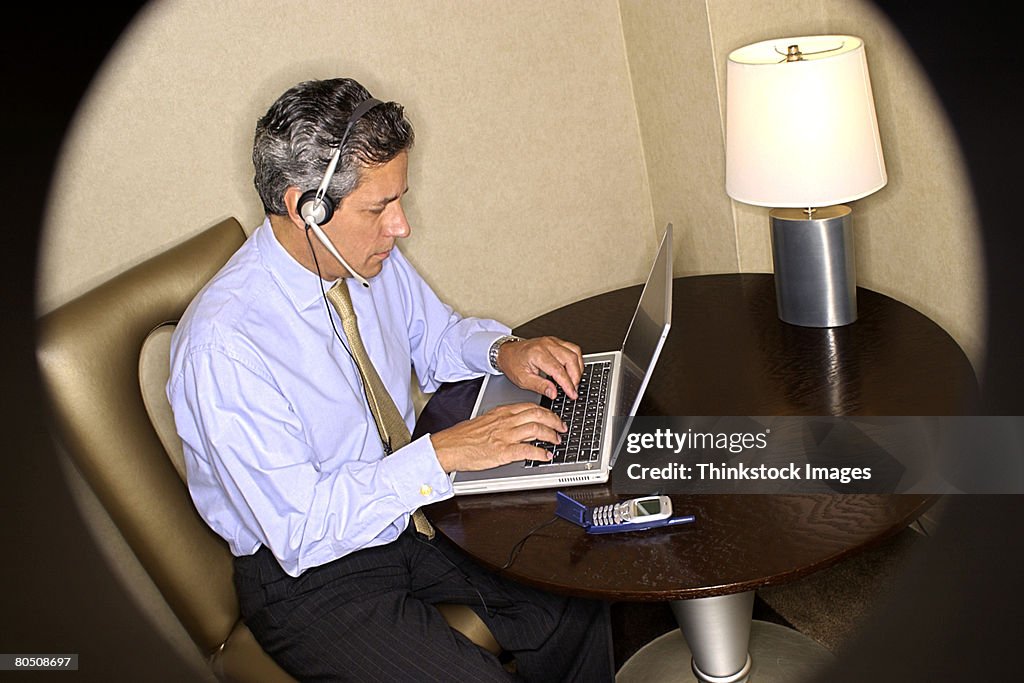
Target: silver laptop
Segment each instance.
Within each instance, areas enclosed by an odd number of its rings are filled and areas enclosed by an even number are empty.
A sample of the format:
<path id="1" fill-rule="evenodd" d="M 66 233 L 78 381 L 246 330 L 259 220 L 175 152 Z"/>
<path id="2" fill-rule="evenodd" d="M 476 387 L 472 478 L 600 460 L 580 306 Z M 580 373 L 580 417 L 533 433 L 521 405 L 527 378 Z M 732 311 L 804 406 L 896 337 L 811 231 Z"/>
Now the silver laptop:
<path id="1" fill-rule="evenodd" d="M 578 388 L 579 399 L 572 401 L 560 390 L 555 400 L 517 387 L 502 375 L 486 375 L 470 417 L 475 417 L 501 405 L 526 402 L 539 403 L 559 414 L 569 429 L 559 446 L 540 442 L 534 443 L 553 452 L 551 462 L 520 461 L 481 471 L 452 473 L 454 495 L 571 486 L 606 482 L 629 424 L 623 424 L 635 414 L 652 374 L 670 328 L 671 316 L 673 259 L 672 227 L 669 223 L 620 350 L 584 355 L 584 377 Z"/>

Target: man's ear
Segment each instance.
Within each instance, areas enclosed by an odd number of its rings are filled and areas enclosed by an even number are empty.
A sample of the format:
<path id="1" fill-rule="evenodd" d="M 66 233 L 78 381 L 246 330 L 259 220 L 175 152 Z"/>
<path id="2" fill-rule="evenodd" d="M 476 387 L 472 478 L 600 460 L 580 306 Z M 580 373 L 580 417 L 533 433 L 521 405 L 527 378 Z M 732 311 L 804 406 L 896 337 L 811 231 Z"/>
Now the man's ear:
<path id="1" fill-rule="evenodd" d="M 288 217 L 295 226 L 301 230 L 305 230 L 306 226 L 305 222 L 298 212 L 298 201 L 303 193 L 300 189 L 294 186 L 291 186 L 286 189 L 283 199 L 288 213 Z"/>

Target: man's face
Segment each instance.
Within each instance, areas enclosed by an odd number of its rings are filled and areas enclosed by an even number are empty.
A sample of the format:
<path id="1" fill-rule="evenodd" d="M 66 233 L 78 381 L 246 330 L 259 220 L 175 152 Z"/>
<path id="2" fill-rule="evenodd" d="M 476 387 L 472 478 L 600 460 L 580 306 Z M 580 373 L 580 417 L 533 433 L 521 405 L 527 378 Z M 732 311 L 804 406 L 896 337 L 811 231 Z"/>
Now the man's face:
<path id="1" fill-rule="evenodd" d="M 359 187 L 343 200 L 330 221 L 322 227 L 341 254 L 355 271 L 368 280 L 381 272 L 383 261 L 387 259 L 397 239 L 406 237 L 412 232 L 401 205 L 401 198 L 408 189 L 407 178 L 408 152 L 402 152 L 388 163 L 364 170 Z M 329 280 L 350 275 L 330 254 L 325 254 L 320 260 L 324 278 Z"/>

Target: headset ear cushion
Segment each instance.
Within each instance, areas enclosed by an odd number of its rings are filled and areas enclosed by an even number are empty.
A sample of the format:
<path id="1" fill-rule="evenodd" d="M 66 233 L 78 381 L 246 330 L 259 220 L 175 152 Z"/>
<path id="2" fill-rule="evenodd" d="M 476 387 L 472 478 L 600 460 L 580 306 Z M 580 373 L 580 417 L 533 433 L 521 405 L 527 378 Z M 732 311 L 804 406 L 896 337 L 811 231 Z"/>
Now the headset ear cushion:
<path id="1" fill-rule="evenodd" d="M 298 202 L 298 212 L 303 221 L 307 223 L 311 222 L 319 225 L 323 225 L 329 222 L 333 216 L 335 208 L 331 199 L 325 195 L 321 201 L 319 207 L 316 206 L 316 198 L 317 190 L 309 190 L 302 194 Z"/>

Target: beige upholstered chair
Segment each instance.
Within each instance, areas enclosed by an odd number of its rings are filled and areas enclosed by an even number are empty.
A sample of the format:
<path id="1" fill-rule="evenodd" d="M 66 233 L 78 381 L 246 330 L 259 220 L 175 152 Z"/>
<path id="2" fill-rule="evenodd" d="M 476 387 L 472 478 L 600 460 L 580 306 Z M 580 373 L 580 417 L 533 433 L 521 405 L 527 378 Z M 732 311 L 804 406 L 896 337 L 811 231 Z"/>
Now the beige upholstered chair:
<path id="1" fill-rule="evenodd" d="M 192 639 L 207 657 L 215 674 L 223 680 L 272 682 L 292 680 L 261 649 L 241 619 L 232 580 L 232 559 L 227 545 L 207 527 L 194 508 L 185 485 L 182 450 L 164 392 L 168 371 L 169 335 L 190 300 L 246 239 L 237 220 L 228 219 L 175 247 L 135 267 L 41 318 L 37 357 L 51 401 L 59 439 Z M 441 609 L 452 626 L 483 647 L 497 653 L 498 645 L 477 615 L 463 606 L 447 605 Z"/>

